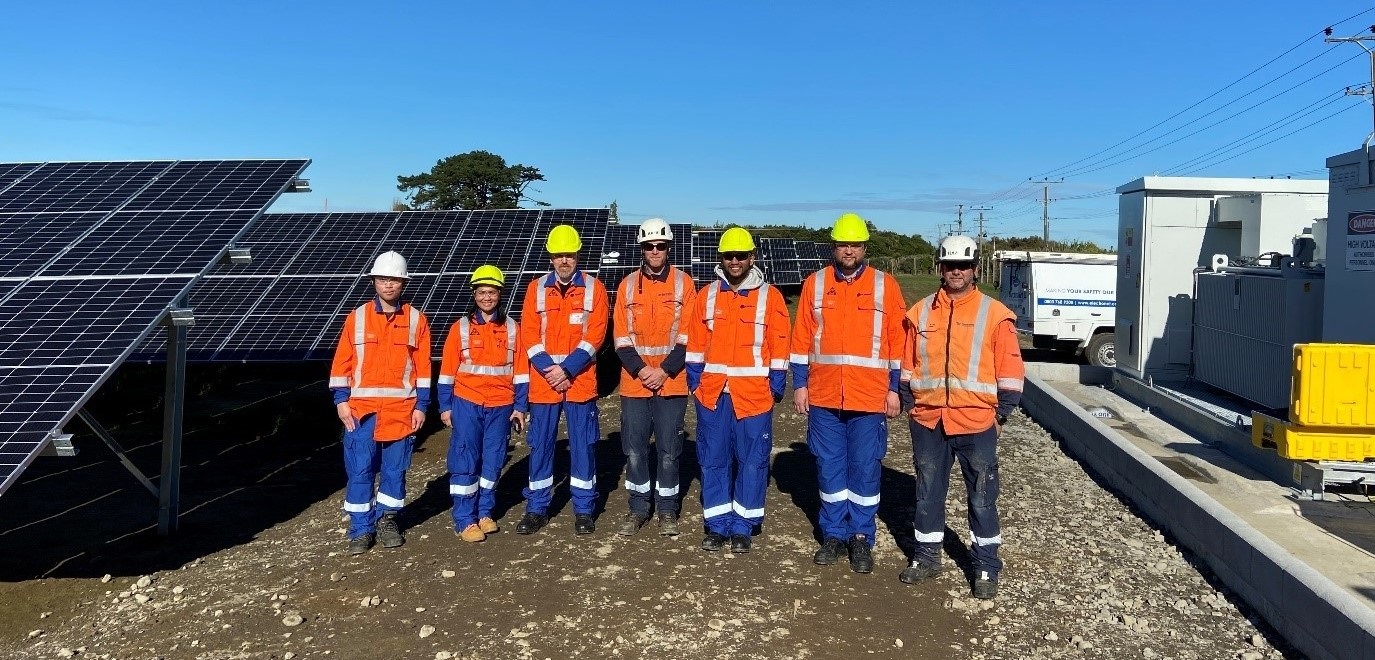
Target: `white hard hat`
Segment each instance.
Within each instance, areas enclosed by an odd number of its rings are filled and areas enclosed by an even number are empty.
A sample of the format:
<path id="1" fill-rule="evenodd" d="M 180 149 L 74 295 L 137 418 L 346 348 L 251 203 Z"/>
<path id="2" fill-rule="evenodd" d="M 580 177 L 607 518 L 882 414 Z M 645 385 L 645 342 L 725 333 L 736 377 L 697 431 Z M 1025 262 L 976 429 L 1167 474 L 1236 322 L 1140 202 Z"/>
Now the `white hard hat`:
<path id="1" fill-rule="evenodd" d="M 953 235 L 945 238 L 940 242 L 937 254 L 938 262 L 964 262 L 977 261 L 979 256 L 978 244 L 971 238 L 963 235 Z"/>
<path id="2" fill-rule="evenodd" d="M 660 240 L 665 241 L 672 241 L 674 238 L 672 231 L 668 223 L 663 218 L 651 218 L 644 221 L 640 226 L 638 232 L 638 243 Z"/>
<path id="3" fill-rule="evenodd" d="M 395 277 L 405 279 L 410 279 L 406 259 L 396 251 L 387 251 L 377 257 L 368 276 Z"/>

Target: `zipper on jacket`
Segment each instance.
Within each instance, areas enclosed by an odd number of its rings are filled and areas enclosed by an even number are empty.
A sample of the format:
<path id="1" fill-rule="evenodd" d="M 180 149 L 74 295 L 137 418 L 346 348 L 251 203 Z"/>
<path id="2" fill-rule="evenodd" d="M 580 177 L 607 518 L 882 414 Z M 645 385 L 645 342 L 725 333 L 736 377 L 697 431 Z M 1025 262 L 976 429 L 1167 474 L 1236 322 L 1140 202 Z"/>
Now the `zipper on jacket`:
<path id="1" fill-rule="evenodd" d="M 951 335 L 953 328 L 954 302 L 952 298 L 948 319 L 945 350 L 945 375 L 944 380 L 946 395 L 946 407 L 950 407 L 950 390 L 949 383 L 951 360 L 950 352 L 951 342 Z"/>

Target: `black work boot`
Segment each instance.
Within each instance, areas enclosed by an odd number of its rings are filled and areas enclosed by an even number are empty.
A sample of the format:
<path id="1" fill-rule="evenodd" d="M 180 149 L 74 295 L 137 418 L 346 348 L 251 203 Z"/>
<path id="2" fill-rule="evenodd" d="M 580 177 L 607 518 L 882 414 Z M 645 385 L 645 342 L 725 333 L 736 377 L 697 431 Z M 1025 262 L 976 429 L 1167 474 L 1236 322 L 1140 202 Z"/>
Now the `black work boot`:
<path id="1" fill-rule="evenodd" d="M 702 550 L 713 552 L 721 550 L 727 540 L 727 536 L 713 532 L 706 534 L 701 544 Z"/>
<path id="2" fill-rule="evenodd" d="M 367 552 L 374 543 L 374 533 L 368 533 L 349 539 L 348 545 L 348 551 L 350 555 L 360 555 Z"/>
<path id="3" fill-rule="evenodd" d="M 731 537 L 731 552 L 738 554 L 748 553 L 751 549 L 752 541 L 751 536 L 738 534 Z"/>
<path id="4" fill-rule="evenodd" d="M 616 533 L 623 536 L 634 536 L 637 532 L 647 521 L 648 517 L 640 517 L 634 514 L 627 514 Z"/>
<path id="5" fill-rule="evenodd" d="M 919 560 L 913 560 L 908 567 L 902 571 L 899 577 L 902 582 L 909 584 L 915 584 L 925 580 L 939 575 L 942 569 L 939 564 L 931 564 L 925 563 Z"/>
<path id="6" fill-rule="evenodd" d="M 839 539 L 828 537 L 824 541 L 818 550 L 814 553 L 813 560 L 815 564 L 825 566 L 834 564 L 838 559 L 845 547 L 845 543 Z"/>
<path id="7" fill-rule="evenodd" d="M 378 521 L 376 527 L 377 539 L 383 547 L 390 548 L 400 547 L 404 542 L 404 537 L 401 532 L 396 520 L 396 513 L 390 512 L 383 515 Z"/>
<path id="8" fill-rule="evenodd" d="M 871 550 L 867 537 L 863 535 L 856 535 L 849 541 L 849 560 L 852 571 L 862 574 L 872 573 L 873 568 L 873 562 Z"/>
<path id="9" fill-rule="evenodd" d="M 676 536 L 680 533 L 677 514 L 670 512 L 660 512 L 658 517 L 659 523 L 659 534 L 666 536 Z"/>
<path id="10" fill-rule="evenodd" d="M 585 535 L 592 534 L 595 530 L 595 522 L 593 516 L 589 514 L 575 514 L 574 529 L 576 535 Z"/>
<path id="11" fill-rule="evenodd" d="M 548 517 L 545 515 L 526 512 L 518 523 L 515 529 L 516 534 L 527 535 L 535 533 L 543 527 L 548 524 Z"/>
<path id="12" fill-rule="evenodd" d="M 997 594 L 997 576 L 991 574 L 986 571 L 978 571 L 972 583 L 972 594 L 975 598 L 980 599 L 987 600 L 995 598 Z"/>

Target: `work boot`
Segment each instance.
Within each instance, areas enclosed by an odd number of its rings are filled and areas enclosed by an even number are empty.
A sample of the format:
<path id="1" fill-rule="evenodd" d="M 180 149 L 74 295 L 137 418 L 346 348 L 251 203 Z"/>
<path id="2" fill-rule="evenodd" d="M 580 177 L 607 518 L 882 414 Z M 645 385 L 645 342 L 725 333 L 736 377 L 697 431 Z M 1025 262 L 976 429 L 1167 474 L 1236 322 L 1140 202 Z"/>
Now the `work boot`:
<path id="1" fill-rule="evenodd" d="M 731 552 L 738 554 L 749 553 L 753 541 L 749 535 L 733 535 L 731 538 Z"/>
<path id="2" fill-rule="evenodd" d="M 574 529 L 576 535 L 585 535 L 592 534 L 595 530 L 595 522 L 593 516 L 589 514 L 575 514 Z"/>
<path id="3" fill-rule="evenodd" d="M 481 529 L 477 523 L 469 525 L 460 532 L 457 532 L 458 536 L 465 542 L 474 543 L 485 541 L 486 535 Z"/>
<path id="4" fill-rule="evenodd" d="M 515 532 L 521 535 L 527 535 L 535 533 L 543 527 L 548 524 L 548 517 L 545 515 L 527 512 L 518 523 Z"/>
<path id="5" fill-rule="evenodd" d="M 631 536 L 635 535 L 639 528 L 647 522 L 648 518 L 642 518 L 633 514 L 627 514 L 617 531 L 618 534 L 624 536 Z"/>
<path id="6" fill-rule="evenodd" d="M 726 536 L 713 532 L 709 532 L 704 538 L 701 544 L 702 550 L 713 552 L 721 550 L 727 540 Z"/>
<path id="7" fill-rule="evenodd" d="M 484 517 L 479 520 L 477 524 L 480 530 L 485 534 L 493 534 L 500 531 L 500 527 L 491 517 Z"/>
<path id="8" fill-rule="evenodd" d="M 374 533 L 368 533 L 349 539 L 348 545 L 348 551 L 350 555 L 360 555 L 367 552 L 374 543 Z"/>
<path id="9" fill-rule="evenodd" d="M 856 535 L 850 540 L 849 547 L 849 560 L 852 571 L 861 574 L 867 574 L 872 572 L 873 568 L 873 562 L 870 545 L 867 539 L 864 535 Z"/>
<path id="10" fill-rule="evenodd" d="M 404 538 L 396 521 L 396 513 L 390 512 L 383 515 L 376 524 L 377 533 L 377 537 L 382 546 L 388 548 L 400 547 L 404 542 Z"/>
<path id="11" fill-rule="evenodd" d="M 813 560 L 815 564 L 825 566 L 830 565 L 835 563 L 845 547 L 845 543 L 839 539 L 827 537 L 824 541 L 820 548 L 814 553 Z"/>
<path id="12" fill-rule="evenodd" d="M 680 533 L 678 522 L 678 514 L 670 512 L 660 512 L 658 517 L 659 523 L 659 534 L 665 536 L 676 536 Z"/>
<path id="13" fill-rule="evenodd" d="M 928 564 L 917 560 L 913 560 L 908 567 L 901 572 L 899 578 L 903 582 L 909 584 L 915 584 L 922 581 L 939 575 L 942 569 L 939 564 Z"/>
<path id="14" fill-rule="evenodd" d="M 986 571 L 979 571 L 972 584 L 972 595 L 978 599 L 989 600 L 994 598 L 997 594 L 997 575 L 991 575 Z"/>

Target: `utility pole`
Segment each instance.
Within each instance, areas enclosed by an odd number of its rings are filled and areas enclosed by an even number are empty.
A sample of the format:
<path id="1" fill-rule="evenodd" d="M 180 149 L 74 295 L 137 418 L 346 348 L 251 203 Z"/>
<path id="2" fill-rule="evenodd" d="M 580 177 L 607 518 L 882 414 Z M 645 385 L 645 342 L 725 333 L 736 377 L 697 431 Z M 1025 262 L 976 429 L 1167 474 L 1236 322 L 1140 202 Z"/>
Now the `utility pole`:
<path id="1" fill-rule="evenodd" d="M 964 233 L 963 226 L 963 204 L 959 204 L 957 207 L 957 220 L 955 233 L 961 235 Z"/>
<path id="2" fill-rule="evenodd" d="M 1045 179 L 1031 182 L 1043 185 L 1043 241 L 1045 249 L 1049 249 L 1050 237 L 1050 229 L 1048 209 L 1049 201 L 1048 192 L 1050 184 L 1058 184 L 1064 181 L 1063 177 L 1057 180 Z"/>
<path id="3" fill-rule="evenodd" d="M 983 248 L 986 235 L 984 228 L 984 211 L 991 211 L 993 207 L 989 206 L 974 206 L 970 208 L 971 211 L 978 211 L 978 230 L 976 237 L 978 252 L 981 256 L 981 261 L 985 261 L 987 256 Z"/>
<path id="4" fill-rule="evenodd" d="M 1333 37 L 1333 28 L 1329 27 L 1324 30 L 1326 43 L 1338 43 L 1343 42 L 1354 43 L 1366 51 L 1370 58 L 1371 82 L 1356 89 L 1347 88 L 1345 91 L 1346 95 L 1367 96 L 1371 98 L 1372 106 L 1372 132 L 1368 134 L 1363 146 L 1368 150 L 1375 137 L 1375 51 L 1366 46 L 1363 42 L 1370 41 L 1375 41 L 1375 25 L 1370 25 L 1369 30 L 1371 35 L 1360 35 L 1349 37 Z"/>

